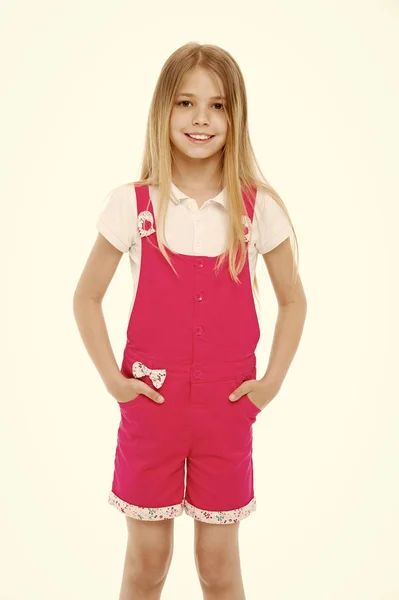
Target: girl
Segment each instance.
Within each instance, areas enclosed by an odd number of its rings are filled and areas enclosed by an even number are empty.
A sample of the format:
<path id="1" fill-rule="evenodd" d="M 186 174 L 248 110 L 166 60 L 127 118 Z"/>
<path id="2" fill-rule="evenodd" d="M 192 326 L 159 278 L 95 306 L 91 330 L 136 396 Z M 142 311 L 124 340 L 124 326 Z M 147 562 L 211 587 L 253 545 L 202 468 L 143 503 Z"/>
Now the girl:
<path id="1" fill-rule="evenodd" d="M 256 509 L 252 464 L 252 425 L 277 394 L 299 344 L 306 311 L 306 300 L 289 242 L 294 230 L 282 200 L 269 184 L 257 175 L 255 158 L 249 138 L 246 91 L 240 67 L 229 53 L 215 45 L 188 44 L 173 52 L 161 70 L 151 105 L 140 181 L 120 185 L 107 196 L 97 222 L 98 236 L 74 294 L 74 314 L 84 343 L 109 392 L 117 401 L 121 414 L 109 502 L 126 516 L 128 540 L 120 600 L 160 598 L 172 557 L 174 519 L 184 512 L 195 520 L 195 562 L 205 599 L 245 599 L 240 566 L 238 542 L 238 524 Z M 114 359 L 100 304 L 124 252 L 129 252 L 134 288 L 121 369 Z M 257 381 L 255 352 L 260 336 L 253 291 L 258 290 L 255 274 L 258 253 L 263 255 L 279 305 L 279 314 L 267 372 Z"/>

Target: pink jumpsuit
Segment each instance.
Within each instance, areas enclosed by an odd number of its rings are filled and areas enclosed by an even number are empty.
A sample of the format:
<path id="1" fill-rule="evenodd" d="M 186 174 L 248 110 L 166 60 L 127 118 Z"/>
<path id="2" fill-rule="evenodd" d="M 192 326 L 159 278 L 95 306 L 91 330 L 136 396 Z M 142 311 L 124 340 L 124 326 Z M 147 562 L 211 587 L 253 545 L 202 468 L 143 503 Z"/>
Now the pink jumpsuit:
<path id="1" fill-rule="evenodd" d="M 218 272 L 213 271 L 218 257 L 178 254 L 166 249 L 177 272 L 178 278 L 159 250 L 155 230 L 155 217 L 147 186 L 136 186 L 138 224 L 142 246 L 140 277 L 128 326 L 121 371 L 128 378 L 136 377 L 158 390 L 165 400 L 161 405 L 141 393 L 125 403 L 119 403 L 121 417 L 117 438 L 112 489 L 109 494 L 109 503 L 128 516 L 145 520 L 160 520 L 180 516 L 184 510 L 190 516 L 203 522 L 229 524 L 243 519 L 256 509 L 252 455 L 252 426 L 261 410 L 245 395 L 233 403 L 228 397 L 245 380 L 257 378 L 255 350 L 259 340 L 260 332 L 253 296 L 247 252 L 245 265 L 239 276 L 241 283 L 237 284 L 231 279 L 226 259 Z M 243 216 L 243 224 L 252 225 L 253 207 L 248 197 L 244 194 L 247 216 Z"/>

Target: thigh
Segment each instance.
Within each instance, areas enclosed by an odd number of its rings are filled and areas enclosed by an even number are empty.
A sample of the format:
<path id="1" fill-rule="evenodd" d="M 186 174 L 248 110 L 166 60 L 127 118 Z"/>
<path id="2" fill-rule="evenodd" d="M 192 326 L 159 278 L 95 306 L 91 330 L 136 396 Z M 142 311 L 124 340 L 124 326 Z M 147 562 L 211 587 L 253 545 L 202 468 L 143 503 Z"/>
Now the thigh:
<path id="1" fill-rule="evenodd" d="M 194 545 L 196 555 L 202 555 L 211 554 L 219 556 L 223 554 L 235 554 L 238 549 L 238 535 L 240 522 L 228 524 L 219 524 L 203 522 L 196 519 L 194 521 Z"/>
<path id="2" fill-rule="evenodd" d="M 254 479 L 252 453 L 253 432 L 252 427 L 256 419 L 255 412 L 256 407 L 244 396 L 234 403 L 228 399 L 229 394 L 237 387 L 236 379 L 222 381 L 206 382 L 195 387 L 192 393 L 192 413 L 191 428 L 194 435 L 187 460 L 187 480 L 185 498 L 186 512 L 198 520 L 208 523 L 229 525 L 250 515 L 256 508 L 256 501 L 254 495 Z"/>
<path id="3" fill-rule="evenodd" d="M 158 521 L 142 520 L 126 516 L 126 520 L 128 535 L 128 547 L 133 555 L 140 555 L 158 553 L 167 554 L 173 549 L 174 535 L 174 519 L 172 518 Z"/>
<path id="4" fill-rule="evenodd" d="M 182 502 L 184 495 L 185 466 L 187 450 L 186 418 L 181 409 L 180 404 L 187 395 L 189 388 L 189 382 L 181 382 L 172 377 L 166 379 L 161 389 L 166 402 L 158 404 L 144 394 L 139 394 L 127 402 L 120 403 L 121 419 L 118 430 L 110 503 L 126 515 L 140 519 L 158 521 L 163 518 L 175 518 L 183 513 Z"/>

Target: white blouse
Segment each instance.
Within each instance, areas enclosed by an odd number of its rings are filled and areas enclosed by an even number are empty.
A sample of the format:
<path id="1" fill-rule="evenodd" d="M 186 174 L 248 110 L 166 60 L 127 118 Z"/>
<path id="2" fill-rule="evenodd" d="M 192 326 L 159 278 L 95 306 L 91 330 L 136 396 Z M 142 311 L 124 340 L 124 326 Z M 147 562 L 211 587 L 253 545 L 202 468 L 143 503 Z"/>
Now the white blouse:
<path id="1" fill-rule="evenodd" d="M 223 252 L 227 244 L 227 203 L 225 188 L 215 197 L 204 202 L 200 209 L 194 198 L 188 197 L 172 183 L 170 200 L 165 220 L 165 243 L 171 250 L 184 254 L 208 256 L 217 256 Z M 102 207 L 96 223 L 97 230 L 112 244 L 123 253 L 129 252 L 130 265 L 133 281 L 133 305 L 140 273 L 141 251 L 141 237 L 138 229 L 136 196 L 133 184 L 124 184 L 111 191 L 103 200 Z M 266 254 L 294 233 L 283 210 L 269 194 L 258 188 L 252 225 L 249 231 L 248 251 L 251 280 L 253 286 L 258 254 Z M 158 209 L 158 187 L 149 186 L 149 191 L 154 211 L 156 228 Z"/>

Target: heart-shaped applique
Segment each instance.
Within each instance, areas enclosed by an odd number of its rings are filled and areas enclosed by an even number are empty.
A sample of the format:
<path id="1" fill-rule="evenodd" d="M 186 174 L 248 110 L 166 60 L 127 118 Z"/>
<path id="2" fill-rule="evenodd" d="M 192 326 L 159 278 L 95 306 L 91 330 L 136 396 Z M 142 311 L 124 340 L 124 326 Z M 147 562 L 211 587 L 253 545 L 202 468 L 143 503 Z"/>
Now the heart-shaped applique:
<path id="1" fill-rule="evenodd" d="M 252 223 L 250 217 L 249 219 L 248 215 L 242 215 L 242 221 L 247 231 L 244 236 L 244 240 L 245 242 L 249 242 L 251 230 Z"/>
<path id="2" fill-rule="evenodd" d="M 137 218 L 137 222 L 139 233 L 141 237 L 148 236 L 155 232 L 154 225 L 153 227 L 154 222 L 152 213 L 149 211 L 142 211 Z"/>

